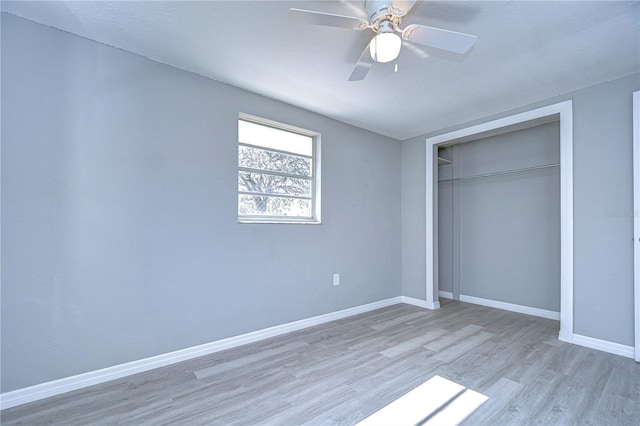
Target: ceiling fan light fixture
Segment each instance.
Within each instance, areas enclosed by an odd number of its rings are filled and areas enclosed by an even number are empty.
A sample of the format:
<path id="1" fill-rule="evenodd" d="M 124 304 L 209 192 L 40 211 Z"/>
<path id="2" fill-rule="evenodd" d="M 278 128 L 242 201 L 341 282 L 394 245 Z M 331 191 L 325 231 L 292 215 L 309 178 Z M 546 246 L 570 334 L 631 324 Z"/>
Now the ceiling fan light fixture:
<path id="1" fill-rule="evenodd" d="M 376 35 L 369 44 L 371 58 L 376 62 L 385 63 L 392 61 L 397 58 L 400 52 L 402 42 L 400 36 L 392 32 L 384 32 Z"/>
<path id="2" fill-rule="evenodd" d="M 348 81 L 362 81 L 376 62 L 385 63 L 394 61 L 399 55 L 402 45 L 406 42 L 408 47 L 412 47 L 411 43 L 415 43 L 457 54 L 464 55 L 471 49 L 477 38 L 476 36 L 419 24 L 412 24 L 402 27 L 402 22 L 404 18 L 418 2 L 417 0 L 365 0 L 365 11 L 368 18 L 352 17 L 329 13 L 291 8 L 289 12 L 289 21 L 295 23 L 308 24 L 365 31 L 370 34 L 375 34 L 368 44 L 362 51 Z M 427 56 L 422 52 L 422 57 Z"/>

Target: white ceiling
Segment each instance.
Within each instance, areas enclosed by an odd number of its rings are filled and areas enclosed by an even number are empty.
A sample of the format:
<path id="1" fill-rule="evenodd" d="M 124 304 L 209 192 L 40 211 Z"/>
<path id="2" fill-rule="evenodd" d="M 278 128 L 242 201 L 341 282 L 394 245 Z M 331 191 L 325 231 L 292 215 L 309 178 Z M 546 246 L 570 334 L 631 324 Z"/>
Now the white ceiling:
<path id="1" fill-rule="evenodd" d="M 348 77 L 372 33 L 344 29 L 288 24 L 287 14 L 290 7 L 364 17 L 364 1 L 133 1 L 127 2 L 51 1 L 45 2 L 3 1 L 1 10 L 117 47 L 400 140 L 490 115 L 640 71 L 640 1 L 617 2 L 535 1 L 530 2 L 474 1 L 419 2 L 402 24 L 417 23 L 478 35 L 476 46 L 462 59 L 424 48 L 405 45 L 397 61 L 400 70 L 394 74 L 393 64 L 376 64 L 363 82 L 347 82 Z"/>

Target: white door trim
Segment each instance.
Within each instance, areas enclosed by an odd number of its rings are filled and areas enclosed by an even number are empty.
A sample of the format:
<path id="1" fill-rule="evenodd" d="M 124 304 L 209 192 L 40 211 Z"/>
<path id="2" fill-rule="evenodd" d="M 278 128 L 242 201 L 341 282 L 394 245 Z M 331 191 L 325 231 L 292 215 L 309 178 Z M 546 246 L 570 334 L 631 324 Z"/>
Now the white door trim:
<path id="1" fill-rule="evenodd" d="M 635 320 L 634 322 L 635 334 L 635 360 L 640 363 L 640 217 L 638 217 L 640 210 L 640 91 L 633 92 L 633 173 L 634 225 L 634 313 Z"/>
<path id="2" fill-rule="evenodd" d="M 431 309 L 438 309 L 437 241 L 437 150 L 438 146 L 469 141 L 535 125 L 560 120 L 560 146 L 561 244 L 561 283 L 560 340 L 571 341 L 573 333 L 573 125 L 572 100 L 563 102 L 506 117 L 426 139 L 426 306 Z"/>

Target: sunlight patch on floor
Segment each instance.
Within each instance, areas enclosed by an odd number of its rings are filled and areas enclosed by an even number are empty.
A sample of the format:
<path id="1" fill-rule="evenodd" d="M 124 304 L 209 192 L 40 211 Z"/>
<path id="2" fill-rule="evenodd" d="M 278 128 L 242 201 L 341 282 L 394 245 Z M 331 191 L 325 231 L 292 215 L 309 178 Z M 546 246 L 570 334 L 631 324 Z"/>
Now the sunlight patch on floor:
<path id="1" fill-rule="evenodd" d="M 424 383 L 389 404 L 370 416 L 358 423 L 358 426 L 382 426 L 392 425 L 396 426 L 433 425 L 456 425 L 460 423 L 484 403 L 488 397 L 442 377 L 436 375 Z"/>

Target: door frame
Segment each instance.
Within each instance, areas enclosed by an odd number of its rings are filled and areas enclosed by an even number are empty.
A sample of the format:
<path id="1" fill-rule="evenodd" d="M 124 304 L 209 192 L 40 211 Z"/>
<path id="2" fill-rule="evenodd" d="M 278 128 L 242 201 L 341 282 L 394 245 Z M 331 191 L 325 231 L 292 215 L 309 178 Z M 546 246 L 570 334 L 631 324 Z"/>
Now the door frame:
<path id="1" fill-rule="evenodd" d="M 438 220 L 437 213 L 438 199 L 437 176 L 438 171 L 437 156 L 438 147 L 465 142 L 527 128 L 546 123 L 559 121 L 560 127 L 560 164 L 561 258 L 561 286 L 560 327 L 559 340 L 572 342 L 573 334 L 573 289 L 574 285 L 573 268 L 573 117 L 572 100 L 558 103 L 491 121 L 426 139 L 426 266 L 426 307 L 430 309 L 439 309 L 438 292 Z"/>
<path id="2" fill-rule="evenodd" d="M 634 320 L 635 337 L 634 341 L 635 351 L 635 361 L 640 362 L 640 217 L 638 216 L 640 213 L 640 91 L 633 92 L 633 205 L 634 209 L 633 213 L 634 233 L 633 237 L 634 245 Z"/>

